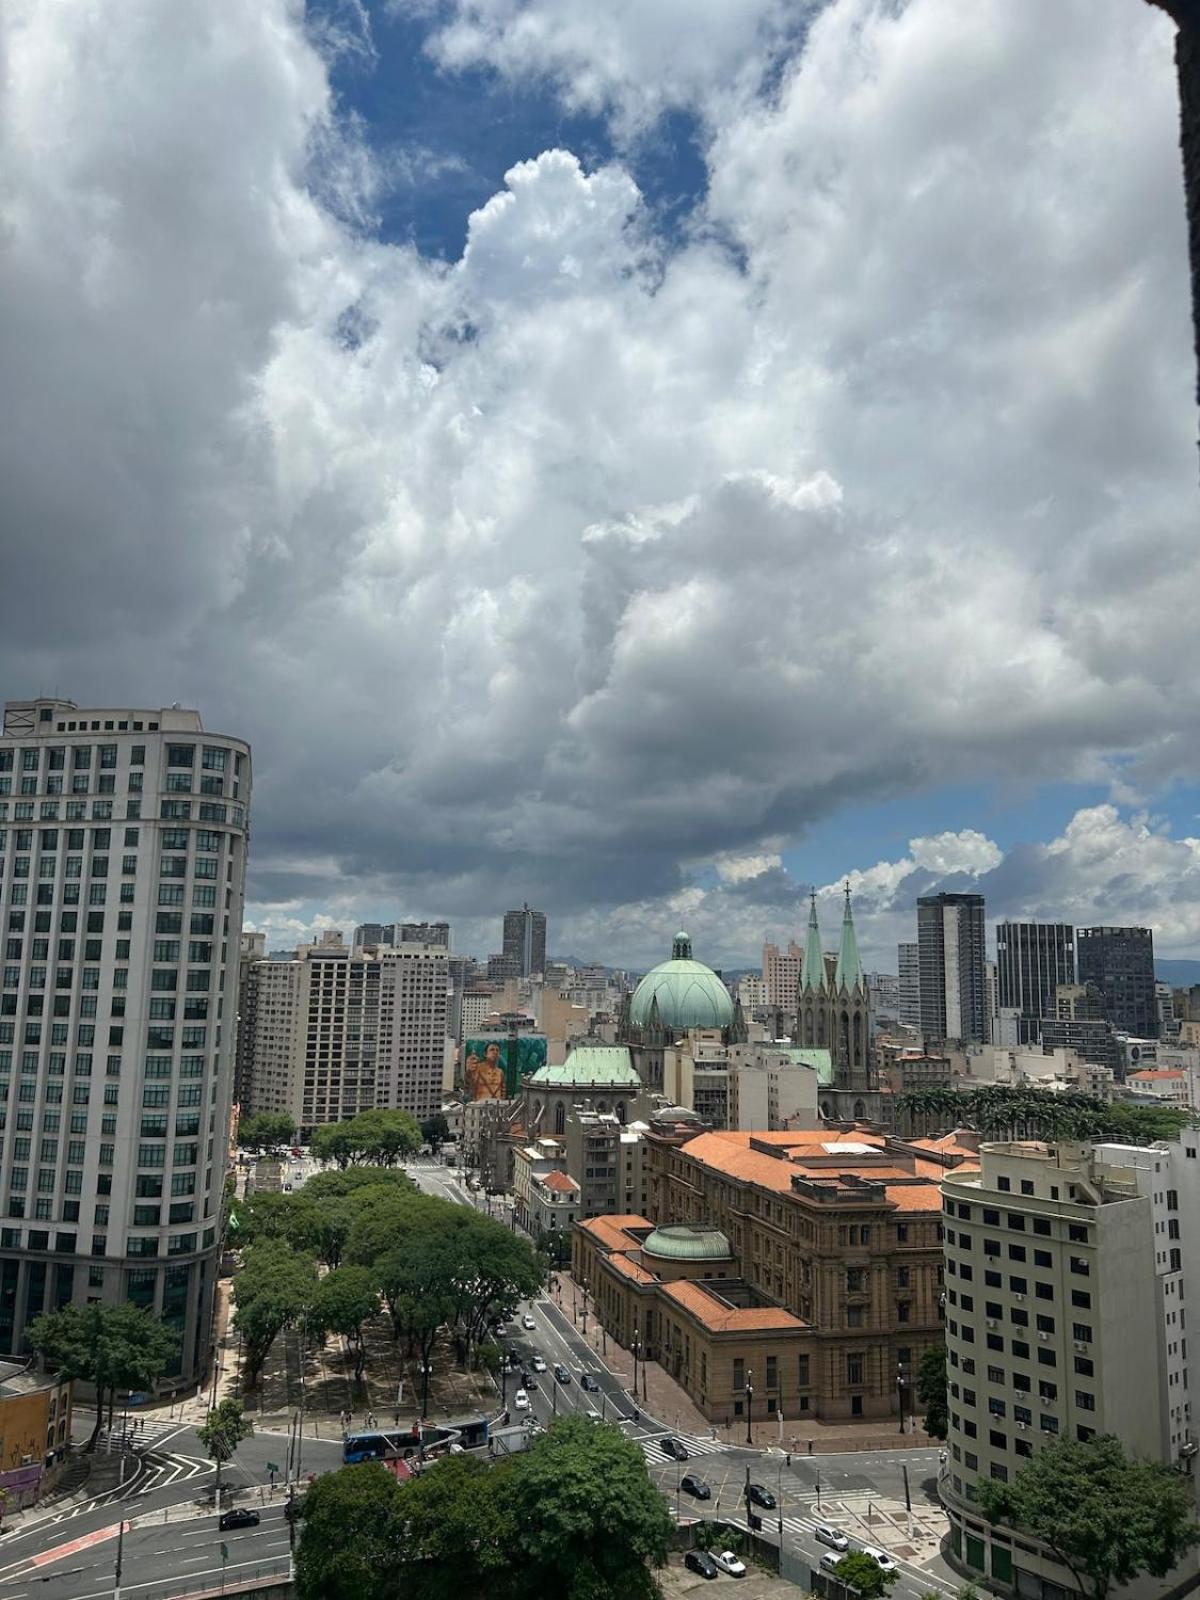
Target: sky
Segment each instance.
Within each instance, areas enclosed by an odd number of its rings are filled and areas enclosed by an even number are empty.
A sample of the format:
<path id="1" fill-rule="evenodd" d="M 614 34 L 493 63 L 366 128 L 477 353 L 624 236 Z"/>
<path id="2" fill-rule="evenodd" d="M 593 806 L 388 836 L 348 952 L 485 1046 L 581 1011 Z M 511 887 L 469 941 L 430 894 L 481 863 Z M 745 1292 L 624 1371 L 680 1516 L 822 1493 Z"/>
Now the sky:
<path id="1" fill-rule="evenodd" d="M 255 751 L 248 917 L 273 947 L 366 918 L 449 918 L 458 950 L 497 950 L 503 909 L 527 901 L 549 912 L 551 951 L 638 968 L 664 957 L 680 923 L 713 966 L 756 963 L 762 942 L 800 934 L 812 884 L 832 943 L 843 882 L 850 882 L 867 963 L 894 971 L 896 940 L 914 936 L 916 895 L 942 888 L 983 891 L 990 915 L 1152 924 L 1160 956 L 1200 955 L 1196 651 L 1197 453 L 1171 21 L 1131 0 L 531 0 L 75 0 L 5 0 L 0 16 L 0 678 L 6 699 L 58 692 L 85 704 L 197 705 L 208 727 L 249 738 Z"/>

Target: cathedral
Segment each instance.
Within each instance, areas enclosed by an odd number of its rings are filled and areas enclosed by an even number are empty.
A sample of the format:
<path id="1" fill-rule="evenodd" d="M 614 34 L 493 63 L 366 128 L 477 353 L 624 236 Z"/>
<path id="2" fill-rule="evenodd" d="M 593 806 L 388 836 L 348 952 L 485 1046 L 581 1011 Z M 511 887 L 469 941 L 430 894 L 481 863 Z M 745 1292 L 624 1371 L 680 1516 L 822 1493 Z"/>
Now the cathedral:
<path id="1" fill-rule="evenodd" d="M 798 997 L 795 1037 L 799 1046 L 830 1051 L 834 1089 L 859 1095 L 871 1089 L 869 992 L 859 955 L 847 884 L 840 942 L 836 960 L 823 954 L 814 892 L 812 896 Z"/>

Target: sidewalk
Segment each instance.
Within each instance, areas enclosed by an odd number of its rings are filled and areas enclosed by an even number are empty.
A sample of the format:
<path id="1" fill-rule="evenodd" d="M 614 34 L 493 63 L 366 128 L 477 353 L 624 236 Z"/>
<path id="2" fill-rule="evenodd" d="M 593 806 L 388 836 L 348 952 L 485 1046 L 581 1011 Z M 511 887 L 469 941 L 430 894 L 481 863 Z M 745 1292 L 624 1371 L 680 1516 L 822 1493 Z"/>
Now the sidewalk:
<path id="1" fill-rule="evenodd" d="M 782 1449 L 796 1455 L 887 1450 L 938 1449 L 938 1442 L 925 1434 L 919 1420 L 906 1419 L 906 1432 L 900 1433 L 899 1420 L 868 1419 L 857 1425 L 844 1419 L 784 1418 L 781 1430 L 776 1418 L 764 1416 L 753 1419 L 750 1431 L 753 1447 Z M 746 1446 L 746 1421 L 742 1419 L 723 1424 L 710 1422 L 682 1389 L 657 1362 L 638 1361 L 638 1393 L 649 1413 L 672 1429 L 696 1437 L 710 1437 L 733 1446 Z M 632 1392 L 633 1356 L 598 1327 L 589 1303 L 586 1340 Z M 558 1273 L 559 1293 L 550 1298 L 583 1336 L 582 1297 L 566 1268 Z"/>

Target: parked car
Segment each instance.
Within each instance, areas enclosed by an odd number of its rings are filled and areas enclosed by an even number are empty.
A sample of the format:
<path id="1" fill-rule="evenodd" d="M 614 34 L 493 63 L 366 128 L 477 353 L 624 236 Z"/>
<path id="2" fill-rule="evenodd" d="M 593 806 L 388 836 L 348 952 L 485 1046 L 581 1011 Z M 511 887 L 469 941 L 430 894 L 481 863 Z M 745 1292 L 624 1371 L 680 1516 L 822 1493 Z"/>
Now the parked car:
<path id="1" fill-rule="evenodd" d="M 849 1549 L 849 1540 L 847 1535 L 834 1527 L 827 1525 L 817 1525 L 814 1529 L 814 1536 L 817 1541 L 828 1546 L 837 1551 L 844 1552 Z"/>
<path id="2" fill-rule="evenodd" d="M 527 1410 L 530 1404 L 528 1395 L 525 1389 L 518 1389 L 515 1394 L 514 1399 L 515 1408 L 519 1411 Z"/>
<path id="3" fill-rule="evenodd" d="M 731 1551 L 713 1553 L 712 1559 L 722 1571 L 731 1576 L 738 1577 L 744 1576 L 747 1570 L 744 1563 Z"/>
<path id="4" fill-rule="evenodd" d="M 537 1325 L 533 1316 L 527 1312 L 522 1317 L 522 1327 L 526 1330 L 530 1331 L 535 1330 Z"/>
<path id="5" fill-rule="evenodd" d="M 260 1522 L 260 1516 L 257 1511 L 247 1508 L 234 1508 L 220 1515 L 219 1524 L 219 1530 L 224 1531 L 240 1528 L 258 1526 Z"/>
<path id="6" fill-rule="evenodd" d="M 569 1371 L 560 1362 L 554 1366 L 554 1376 L 559 1383 L 564 1385 L 570 1383 L 571 1379 Z"/>
<path id="7" fill-rule="evenodd" d="M 589 1373 L 582 1373 L 580 1380 L 580 1386 L 584 1391 L 597 1393 L 600 1392 L 601 1387 L 596 1378 Z"/>
<path id="8" fill-rule="evenodd" d="M 691 1550 L 686 1553 L 684 1560 L 685 1568 L 695 1572 L 707 1579 L 716 1579 L 719 1574 L 719 1568 L 711 1555 L 704 1551 L 698 1550 Z"/>
<path id="9" fill-rule="evenodd" d="M 659 1441 L 660 1447 L 665 1455 L 677 1461 L 684 1461 L 689 1459 L 689 1453 L 683 1443 L 671 1436 L 665 1436 Z"/>
<path id="10" fill-rule="evenodd" d="M 776 1497 L 770 1491 L 760 1484 L 750 1483 L 747 1487 L 747 1498 L 750 1504 L 769 1510 L 775 1509 L 777 1505 Z"/>
<path id="11" fill-rule="evenodd" d="M 690 1473 L 683 1476 L 680 1481 L 680 1490 L 700 1500 L 707 1500 L 711 1498 L 711 1488 L 702 1478 Z"/>
<path id="12" fill-rule="evenodd" d="M 872 1559 L 883 1572 L 893 1572 L 898 1570 L 896 1561 L 885 1551 L 875 1546 L 863 1545 L 861 1553 Z"/>
<path id="13" fill-rule="evenodd" d="M 830 1572 L 836 1572 L 842 1558 L 842 1556 L 831 1551 L 828 1551 L 820 1557 L 820 1567 L 824 1570 Z"/>

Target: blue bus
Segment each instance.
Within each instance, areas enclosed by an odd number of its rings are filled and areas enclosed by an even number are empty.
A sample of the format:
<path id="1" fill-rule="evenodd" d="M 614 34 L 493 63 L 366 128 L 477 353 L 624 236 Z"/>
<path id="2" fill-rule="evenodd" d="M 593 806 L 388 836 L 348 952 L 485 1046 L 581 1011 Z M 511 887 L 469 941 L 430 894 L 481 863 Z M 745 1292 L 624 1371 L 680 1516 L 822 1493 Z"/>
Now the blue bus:
<path id="1" fill-rule="evenodd" d="M 397 1458 L 420 1451 L 421 1439 L 410 1431 L 365 1431 L 347 1435 L 343 1442 L 343 1459 L 346 1464 L 355 1464 L 365 1461 Z"/>

